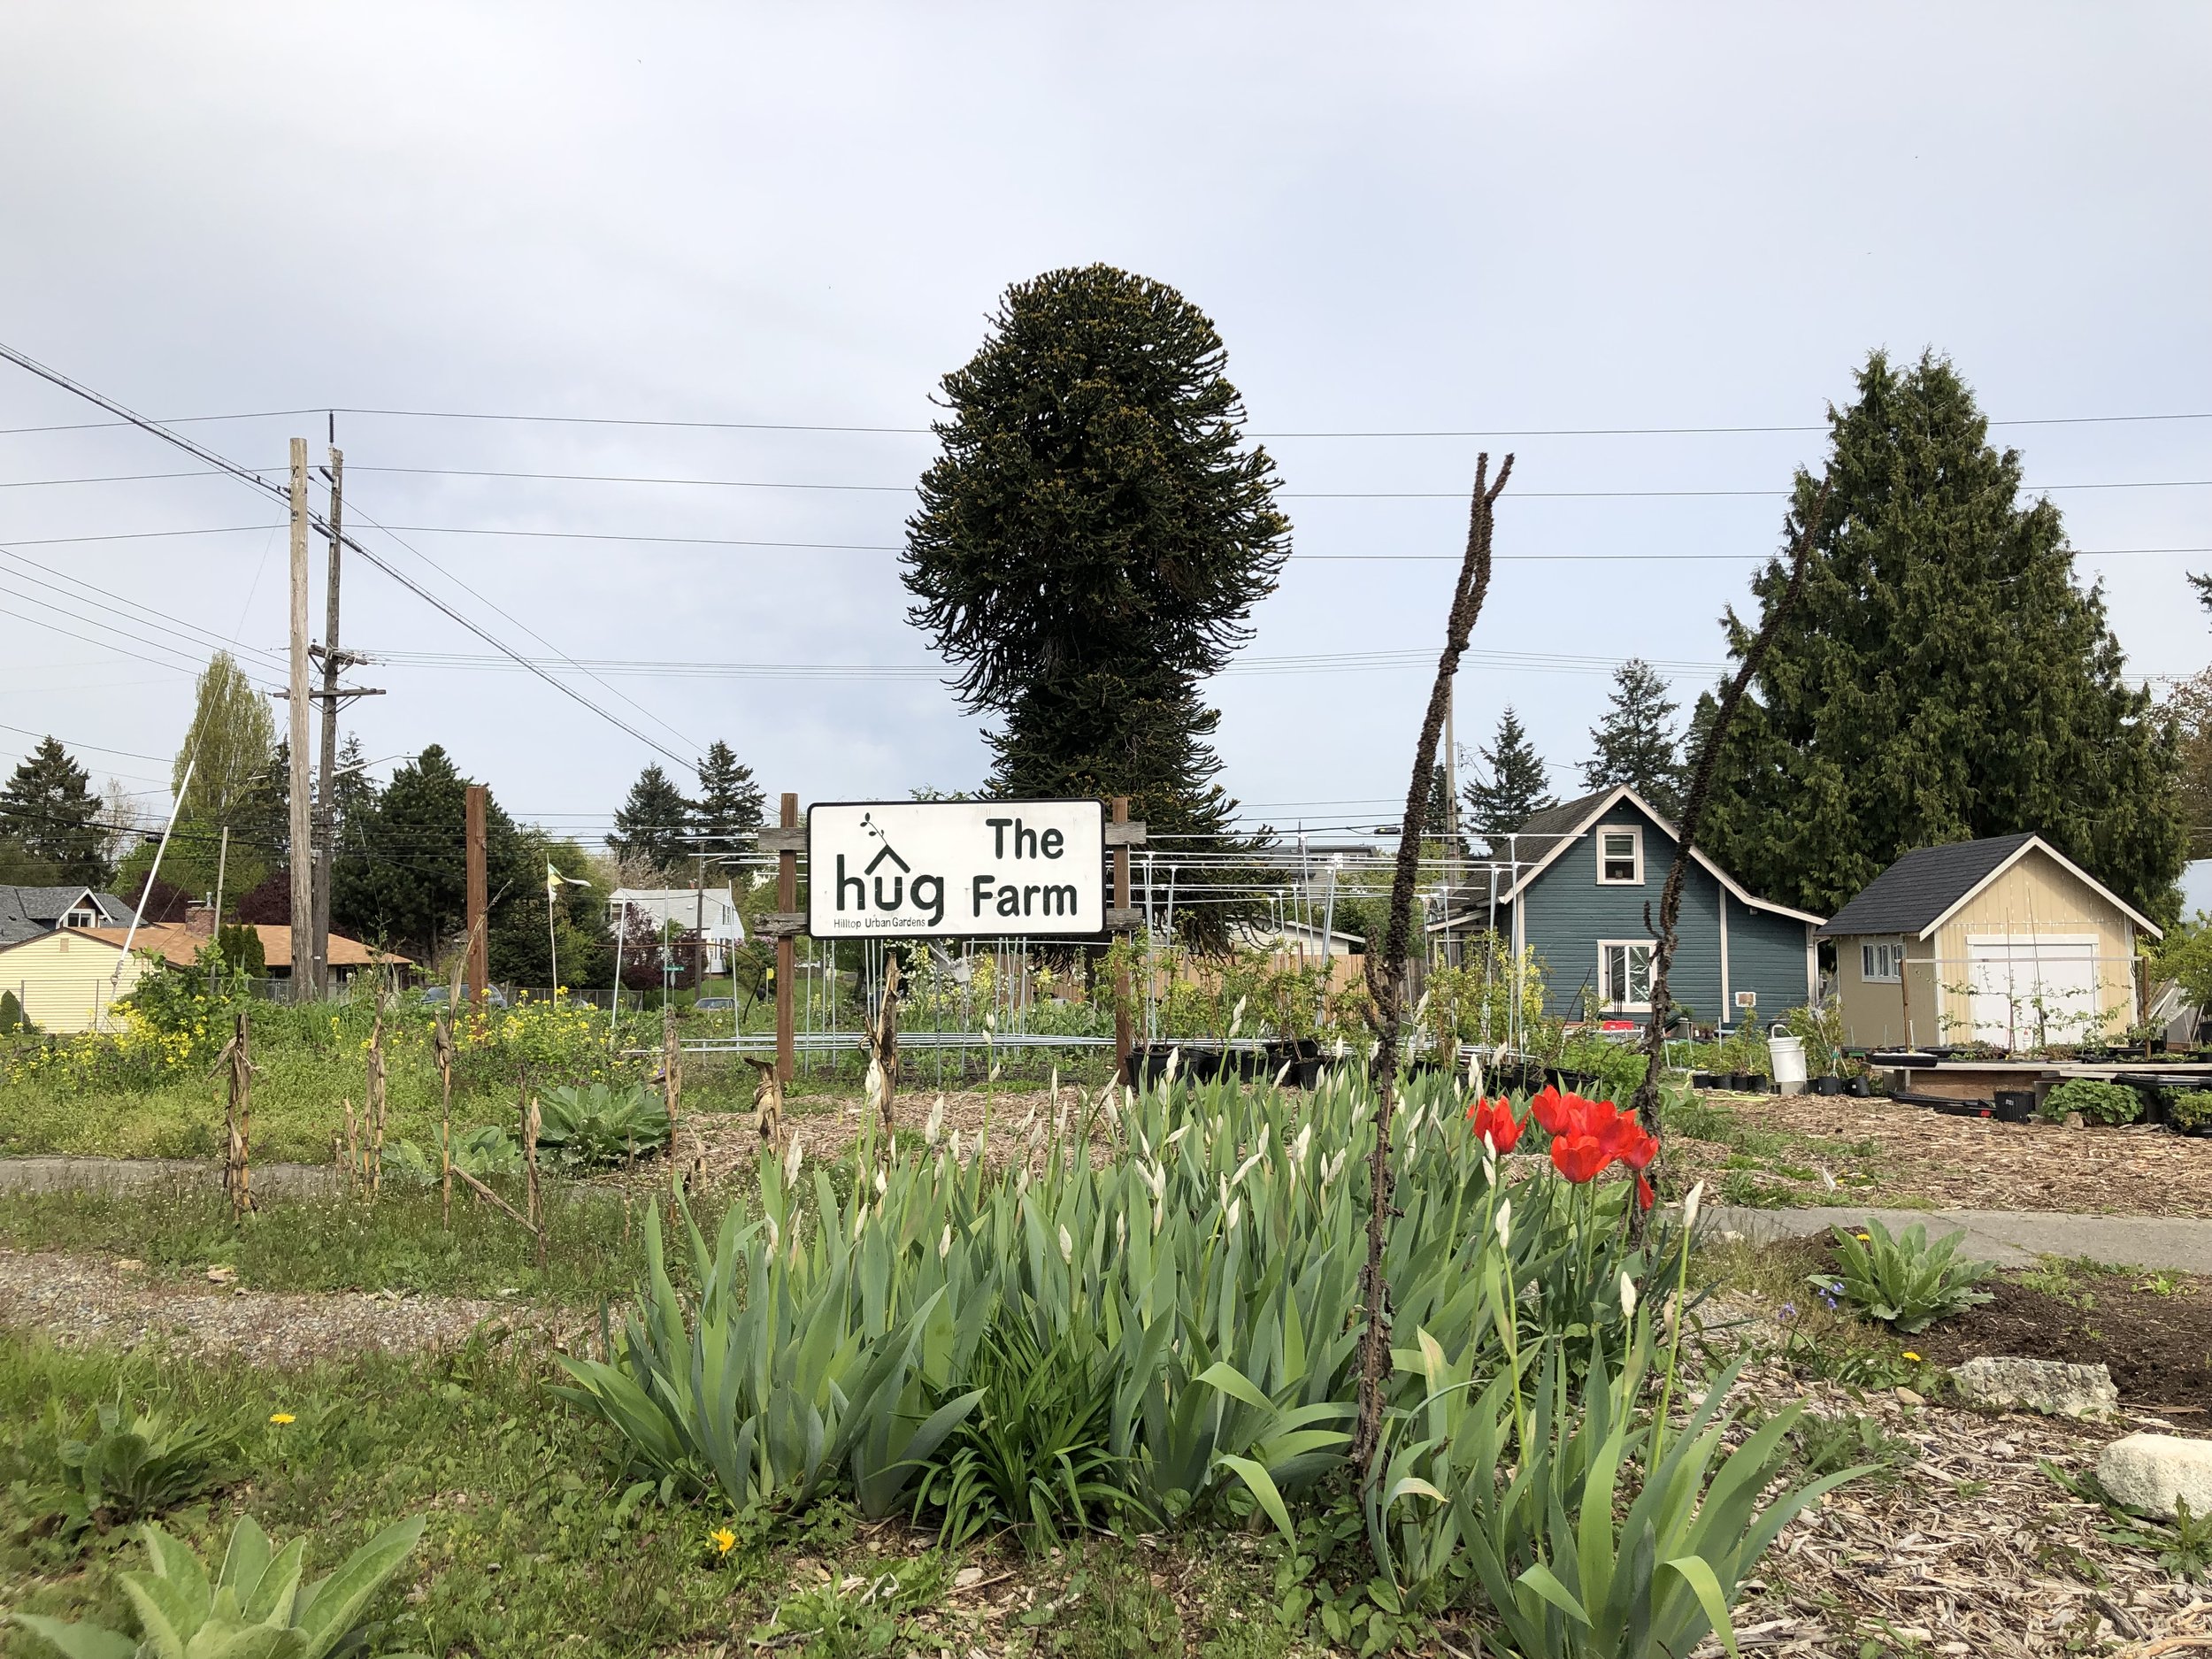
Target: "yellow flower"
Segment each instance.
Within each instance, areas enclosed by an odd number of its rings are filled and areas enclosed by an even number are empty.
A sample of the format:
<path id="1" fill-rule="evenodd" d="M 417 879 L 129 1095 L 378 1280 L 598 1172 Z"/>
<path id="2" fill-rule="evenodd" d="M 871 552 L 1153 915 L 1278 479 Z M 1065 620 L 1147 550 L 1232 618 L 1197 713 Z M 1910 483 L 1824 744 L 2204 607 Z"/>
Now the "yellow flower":
<path id="1" fill-rule="evenodd" d="M 714 1546 L 718 1555 L 727 1556 L 737 1541 L 737 1536 L 730 1528 L 724 1526 L 714 1530 L 709 1535 L 709 1541 Z"/>
<path id="2" fill-rule="evenodd" d="M 1854 1235 L 1859 1241 L 1870 1241 L 1870 1235 L 1863 1231 Z"/>
<path id="3" fill-rule="evenodd" d="M 1917 1363 L 1922 1362 L 1922 1357 L 1919 1354 L 1906 1350 L 1901 1356 L 1904 1360 Z"/>
<path id="4" fill-rule="evenodd" d="M 268 1419 L 271 1424 L 280 1425 L 291 1424 L 296 1420 L 294 1415 L 287 1412 L 277 1412 L 271 1415 Z"/>

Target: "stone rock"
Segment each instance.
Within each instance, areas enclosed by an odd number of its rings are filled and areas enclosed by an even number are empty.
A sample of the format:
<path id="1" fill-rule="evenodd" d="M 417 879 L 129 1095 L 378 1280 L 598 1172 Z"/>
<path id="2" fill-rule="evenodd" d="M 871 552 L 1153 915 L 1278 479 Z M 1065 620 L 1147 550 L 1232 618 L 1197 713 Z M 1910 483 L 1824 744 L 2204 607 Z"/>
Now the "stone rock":
<path id="1" fill-rule="evenodd" d="M 1926 1402 L 1923 1396 L 1909 1387 L 1900 1386 L 1895 1389 L 1895 1394 L 1900 1402 L 1905 1405 L 1916 1407 L 1924 1405 Z"/>
<path id="2" fill-rule="evenodd" d="M 2066 1114 L 2062 1125 L 2069 1130 L 2085 1130 L 2086 1126 L 2085 1120 L 2081 1113 L 2076 1111 Z"/>
<path id="3" fill-rule="evenodd" d="M 1960 1397 L 1970 1404 L 2027 1409 L 2047 1415 L 2078 1417 L 2107 1414 L 2117 1409 L 2117 1393 L 2105 1364 L 2080 1365 L 2020 1357 L 1982 1356 L 1956 1367 L 1953 1373 Z"/>
<path id="4" fill-rule="evenodd" d="M 2137 1432 L 2108 1444 L 2099 1457 L 2098 1480 L 2116 1501 L 2163 1518 L 2177 1515 L 2177 1498 L 2185 1500 L 2193 1517 L 2212 1514 L 2212 1441 L 2152 1432 Z"/>

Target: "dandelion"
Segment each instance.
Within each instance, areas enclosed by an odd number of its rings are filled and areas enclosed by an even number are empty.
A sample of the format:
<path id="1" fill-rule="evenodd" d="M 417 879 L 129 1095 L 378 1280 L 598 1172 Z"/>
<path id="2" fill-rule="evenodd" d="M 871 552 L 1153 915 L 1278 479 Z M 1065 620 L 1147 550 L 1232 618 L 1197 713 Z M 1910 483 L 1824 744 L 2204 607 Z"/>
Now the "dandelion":
<path id="1" fill-rule="evenodd" d="M 737 1541 L 737 1535 L 730 1527 L 725 1526 L 712 1530 L 709 1535 L 709 1541 L 714 1548 L 718 1556 L 726 1556 L 733 1548 Z"/>
<path id="2" fill-rule="evenodd" d="M 292 1424 L 296 1420 L 295 1415 L 286 1412 L 272 1413 L 268 1419 L 270 1424 L 281 1425 Z"/>
<path id="3" fill-rule="evenodd" d="M 1922 1363 L 1922 1357 L 1919 1354 L 1909 1350 L 1902 1353 L 1901 1357 L 1906 1361 L 1916 1363 Z"/>

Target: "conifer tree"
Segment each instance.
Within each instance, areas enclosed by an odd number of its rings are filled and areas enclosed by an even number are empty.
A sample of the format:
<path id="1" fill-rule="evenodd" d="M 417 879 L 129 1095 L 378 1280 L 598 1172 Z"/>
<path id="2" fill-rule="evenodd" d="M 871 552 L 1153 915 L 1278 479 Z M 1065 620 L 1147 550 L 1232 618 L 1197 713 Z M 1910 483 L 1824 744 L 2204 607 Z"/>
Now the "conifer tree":
<path id="1" fill-rule="evenodd" d="M 100 802 L 90 787 L 88 773 L 70 757 L 61 742 L 48 735 L 18 764 L 0 795 L 0 837 L 14 844 L 26 873 L 42 872 L 43 881 L 57 885 L 101 885 L 110 873 L 102 854 L 107 836 L 98 822 Z"/>
<path id="2" fill-rule="evenodd" d="M 1472 833 L 1498 836 L 1517 829 L 1532 814 L 1558 804 L 1549 787 L 1548 771 L 1510 703 L 1503 709 L 1492 745 L 1476 749 L 1479 764 L 1462 792 L 1467 810 L 1466 826 Z"/>
<path id="3" fill-rule="evenodd" d="M 2061 513 L 2047 498 L 2020 503 L 2021 457 L 1991 448 L 1973 394 L 1947 361 L 1929 353 L 1901 371 L 1877 351 L 1857 376 L 1857 401 L 1832 414 L 1827 485 L 1804 587 L 1723 742 L 1703 837 L 1717 860 L 1755 892 L 1824 915 L 1842 906 L 1901 854 L 1921 845 L 2034 831 L 2154 919 L 2170 918 L 2183 853 L 2174 735 L 2145 694 L 2127 687 L 2099 586 L 2077 586 Z M 1820 501 L 1820 480 L 1801 469 L 1783 541 L 1788 546 Z M 1751 583 L 1763 617 L 1788 580 L 1775 559 Z M 1731 610 L 1724 618 L 1734 654 L 1742 653 L 1753 630 Z"/>
<path id="4" fill-rule="evenodd" d="M 465 927 L 466 894 L 465 795 L 469 783 L 441 745 L 428 745 L 411 764 L 400 768 L 372 803 L 351 813 L 345 849 L 333 872 L 333 924 L 365 939 L 384 941 L 425 962 Z M 529 867 L 513 822 L 494 797 L 488 797 L 486 818 L 487 876 L 491 923 L 495 928 L 508 906 L 543 889 L 543 869 Z"/>
<path id="5" fill-rule="evenodd" d="M 1625 783 L 1660 812 L 1673 818 L 1679 813 L 1683 767 L 1673 718 L 1678 706 L 1668 695 L 1667 684 L 1646 661 L 1632 657 L 1616 669 L 1608 714 L 1590 733 L 1596 753 L 1583 767 L 1584 786 L 1593 791 Z"/>
<path id="6" fill-rule="evenodd" d="M 1288 523 L 1274 505 L 1275 466 L 1263 449 L 1242 445 L 1242 401 L 1224 373 L 1225 350 L 1210 321 L 1172 288 L 1107 265 L 1051 272 L 1008 289 L 980 350 L 941 383 L 949 416 L 935 426 L 942 451 L 921 480 L 922 509 L 909 521 L 904 580 L 916 601 L 909 617 L 961 672 L 957 690 L 969 710 L 995 717 L 993 792 L 1009 795 L 1132 797 L 1133 814 L 1188 850 L 1231 844 L 1234 803 L 1214 780 L 1220 765 L 1209 743 L 1219 714 L 1205 706 L 1199 686 L 1249 638 L 1247 614 L 1273 587 L 1287 551 Z"/>
<path id="7" fill-rule="evenodd" d="M 695 834 L 714 839 L 709 851 L 731 851 L 730 841 L 763 824 L 765 796 L 750 767 L 740 763 L 729 744 L 717 740 L 696 764 L 701 793 L 693 806 L 692 823 Z"/>
<path id="8" fill-rule="evenodd" d="M 642 857 L 664 872 L 678 872 L 692 849 L 689 838 L 695 809 L 656 762 L 647 764 L 613 818 L 613 832 L 604 839 L 619 858 Z"/>

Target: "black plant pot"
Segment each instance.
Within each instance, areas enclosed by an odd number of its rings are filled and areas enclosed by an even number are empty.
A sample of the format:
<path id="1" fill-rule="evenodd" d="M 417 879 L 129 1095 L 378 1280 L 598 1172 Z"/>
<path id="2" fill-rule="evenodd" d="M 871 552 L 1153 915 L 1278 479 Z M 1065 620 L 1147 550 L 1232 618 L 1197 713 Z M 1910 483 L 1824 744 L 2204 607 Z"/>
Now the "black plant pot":
<path id="1" fill-rule="evenodd" d="M 1836 1096 L 1842 1093 L 1844 1080 L 1835 1076 L 1822 1076 L 1811 1079 L 1811 1089 L 1814 1094 L 1824 1096 Z"/>
<path id="2" fill-rule="evenodd" d="M 1691 1084 L 1694 1088 L 1703 1090 L 1711 1089 L 1717 1087 L 1716 1075 L 1709 1071 L 1694 1071 L 1691 1077 Z"/>
<path id="3" fill-rule="evenodd" d="M 1870 1079 L 1863 1074 L 1849 1079 L 1847 1083 L 1846 1093 L 1854 1098 L 1868 1098 L 1872 1095 L 1873 1090 Z"/>
<path id="4" fill-rule="evenodd" d="M 2015 1124 L 2025 1124 L 2033 1120 L 2036 1100 L 2033 1090 L 2000 1090 L 1993 1093 L 1994 1115 L 1999 1121 Z"/>
<path id="5" fill-rule="evenodd" d="M 1742 1093 L 1765 1093 L 1765 1079 L 1759 1074 L 1739 1072 L 1730 1075 L 1730 1087 L 1733 1091 Z"/>

